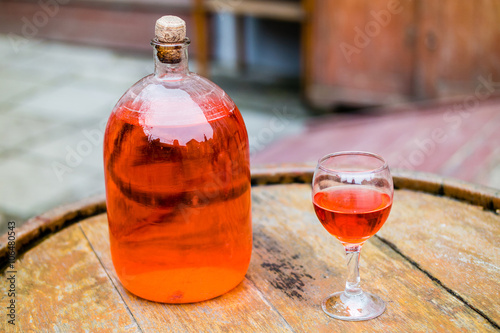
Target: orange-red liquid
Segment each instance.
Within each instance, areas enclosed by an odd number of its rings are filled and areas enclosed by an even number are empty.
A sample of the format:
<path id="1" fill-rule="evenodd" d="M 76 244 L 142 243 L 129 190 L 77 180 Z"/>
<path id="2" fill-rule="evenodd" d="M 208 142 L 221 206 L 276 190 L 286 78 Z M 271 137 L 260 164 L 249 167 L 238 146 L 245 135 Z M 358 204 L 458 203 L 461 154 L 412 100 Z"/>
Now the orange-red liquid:
<path id="1" fill-rule="evenodd" d="M 238 110 L 227 110 L 224 105 L 212 105 L 214 117 L 206 117 L 200 112 L 198 123 L 171 126 L 164 123 L 162 113 L 146 115 L 132 110 L 133 106 L 129 103 L 121 106 L 111 115 L 105 135 L 104 156 L 107 203 L 111 250 L 114 266 L 122 284 L 131 292 L 149 300 L 171 303 L 184 303 L 201 301 L 215 297 L 232 289 L 242 281 L 249 265 L 252 245 L 248 140 L 243 121 Z"/>
<path id="2" fill-rule="evenodd" d="M 388 194 L 363 186 L 352 187 L 341 186 L 329 188 L 319 192 L 314 195 L 313 202 L 316 214 L 323 225 L 328 232 L 340 240 L 344 245 L 351 244 L 362 244 L 380 229 L 389 215 L 392 204 L 391 198 Z"/>

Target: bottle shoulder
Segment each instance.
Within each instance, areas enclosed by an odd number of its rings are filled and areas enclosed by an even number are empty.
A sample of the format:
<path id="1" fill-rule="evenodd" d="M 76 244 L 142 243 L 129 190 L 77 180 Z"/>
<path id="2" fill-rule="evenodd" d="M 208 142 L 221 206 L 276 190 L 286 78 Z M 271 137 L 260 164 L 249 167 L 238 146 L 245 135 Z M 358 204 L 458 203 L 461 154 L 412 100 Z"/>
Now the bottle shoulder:
<path id="1" fill-rule="evenodd" d="M 184 145 L 193 139 L 199 142 L 215 137 L 232 136 L 238 136 L 241 141 L 248 140 L 244 122 L 238 109 L 232 100 L 221 88 L 211 81 L 196 74 L 186 76 L 183 80 L 175 81 L 160 80 L 153 75 L 146 76 L 135 84 L 124 94 L 115 107 L 108 122 L 108 127 L 115 127 L 125 122 L 133 127 L 140 128 L 149 138 L 158 139 L 162 142 L 173 142 L 177 140 L 179 144 Z"/>
<path id="2" fill-rule="evenodd" d="M 160 77 L 153 74 L 147 76 L 141 79 L 128 89 L 115 106 L 115 110 L 121 107 L 126 107 L 130 111 L 141 113 L 148 112 L 172 113 L 176 109 L 181 108 L 186 115 L 193 111 L 197 113 L 201 111 L 210 118 L 216 118 L 224 116 L 226 113 L 234 111 L 235 105 L 232 99 L 217 85 L 213 82 L 199 75 L 191 72 L 176 78 Z"/>

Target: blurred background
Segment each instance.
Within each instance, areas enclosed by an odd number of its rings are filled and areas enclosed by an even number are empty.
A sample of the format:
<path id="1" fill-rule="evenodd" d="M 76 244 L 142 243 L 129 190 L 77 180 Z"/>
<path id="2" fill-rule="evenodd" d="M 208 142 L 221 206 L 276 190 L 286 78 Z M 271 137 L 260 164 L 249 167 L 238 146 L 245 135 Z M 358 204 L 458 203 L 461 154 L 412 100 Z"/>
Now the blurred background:
<path id="1" fill-rule="evenodd" d="M 269 1 L 246 0 L 0 0 L 0 233 L 5 232 L 6 221 L 13 219 L 20 224 L 27 219 L 61 204 L 72 202 L 104 191 L 102 156 L 102 136 L 109 113 L 122 94 L 139 79 L 153 71 L 152 49 L 149 43 L 154 34 L 154 22 L 163 15 L 177 15 L 185 20 L 192 43 L 189 50 L 191 70 L 211 78 L 232 97 L 242 112 L 250 136 L 252 166 L 273 163 L 293 163 L 314 165 L 323 154 L 341 150 L 366 150 L 382 154 L 394 168 L 431 172 L 500 189 L 500 0 L 457 1 L 403 0 L 287 0 Z"/>

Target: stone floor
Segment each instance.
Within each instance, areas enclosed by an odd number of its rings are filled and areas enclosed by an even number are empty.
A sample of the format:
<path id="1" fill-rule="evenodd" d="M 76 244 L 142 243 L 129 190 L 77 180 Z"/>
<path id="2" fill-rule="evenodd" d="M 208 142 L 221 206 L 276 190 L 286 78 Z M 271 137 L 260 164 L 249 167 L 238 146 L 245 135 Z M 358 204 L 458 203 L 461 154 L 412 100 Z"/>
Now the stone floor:
<path id="1" fill-rule="evenodd" d="M 0 36 L 0 233 L 5 232 L 5 222 L 9 219 L 15 219 L 18 223 L 58 205 L 74 201 L 104 191 L 102 157 L 102 135 L 107 118 L 115 103 L 130 86 L 153 70 L 152 55 L 122 54 L 110 50 L 50 42 L 32 42 L 17 54 L 5 36 Z M 226 90 L 239 106 L 245 120 L 249 134 L 252 156 L 278 139 L 302 131 L 306 112 L 299 99 L 298 87 L 289 84 L 273 85 L 264 81 L 258 86 L 240 79 L 236 80 L 229 75 L 215 74 L 213 80 Z M 286 126 L 270 126 L 274 118 L 286 122 Z"/>

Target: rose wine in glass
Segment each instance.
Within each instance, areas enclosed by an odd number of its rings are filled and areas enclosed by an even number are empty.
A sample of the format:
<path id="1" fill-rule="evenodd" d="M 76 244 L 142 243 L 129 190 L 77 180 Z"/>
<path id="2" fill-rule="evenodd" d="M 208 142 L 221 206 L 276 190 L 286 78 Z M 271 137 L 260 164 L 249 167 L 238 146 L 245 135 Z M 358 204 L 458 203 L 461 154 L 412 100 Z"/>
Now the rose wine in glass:
<path id="1" fill-rule="evenodd" d="M 322 303 L 322 308 L 327 315 L 342 320 L 356 321 L 372 319 L 382 314 L 385 310 L 385 302 L 378 296 L 361 291 L 358 266 L 361 246 L 382 227 L 391 210 L 393 197 L 393 183 L 389 168 L 383 158 L 375 154 L 363 152 L 341 152 L 327 155 L 319 160 L 313 179 L 313 205 L 318 218 L 326 230 L 344 245 L 347 259 L 348 275 L 345 290 L 328 296 Z"/>

